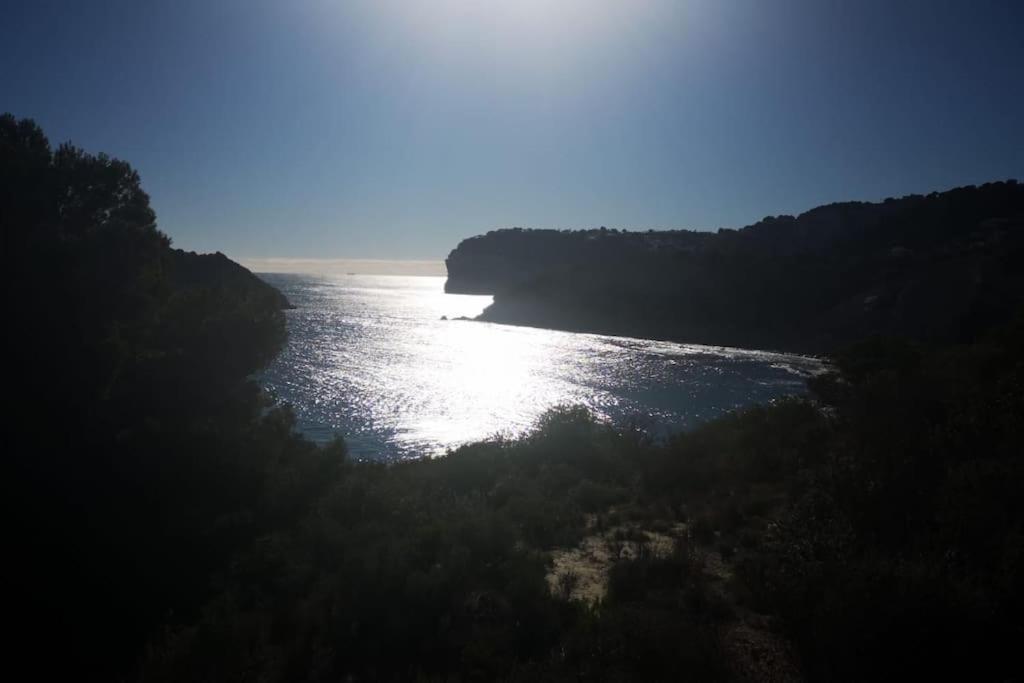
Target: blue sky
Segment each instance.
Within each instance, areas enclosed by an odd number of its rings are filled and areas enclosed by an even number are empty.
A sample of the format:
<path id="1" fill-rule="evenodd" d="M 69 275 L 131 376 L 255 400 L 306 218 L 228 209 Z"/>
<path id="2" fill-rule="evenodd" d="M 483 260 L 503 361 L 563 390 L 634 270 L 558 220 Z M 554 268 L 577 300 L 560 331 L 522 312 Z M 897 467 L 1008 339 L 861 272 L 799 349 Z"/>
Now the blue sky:
<path id="1" fill-rule="evenodd" d="M 139 170 L 163 228 L 179 247 L 243 257 L 441 259 L 460 239 L 498 227 L 714 228 L 743 226 L 768 214 L 797 213 L 822 203 L 850 199 L 870 200 L 1024 175 L 1024 2 L 750 0 L 461 2 L 456 0 L 292 1 L 239 0 L 155 2 L 9 2 L 0 21 L 0 109 L 38 120 L 54 142 L 66 140 L 127 159 Z"/>

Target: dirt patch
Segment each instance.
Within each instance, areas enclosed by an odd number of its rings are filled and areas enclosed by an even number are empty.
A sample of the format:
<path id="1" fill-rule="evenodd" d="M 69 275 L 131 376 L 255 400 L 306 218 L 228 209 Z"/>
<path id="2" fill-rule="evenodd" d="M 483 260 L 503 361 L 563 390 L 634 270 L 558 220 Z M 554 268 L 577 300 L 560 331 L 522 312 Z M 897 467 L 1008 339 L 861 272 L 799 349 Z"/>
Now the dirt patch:
<path id="1" fill-rule="evenodd" d="M 662 557 L 669 555 L 673 550 L 678 539 L 686 535 L 686 526 L 680 523 L 657 526 L 668 531 L 656 531 L 635 525 L 617 525 L 597 532 L 592 519 L 587 522 L 592 531 L 575 548 L 557 549 L 551 552 L 552 567 L 546 577 L 552 592 L 568 599 L 581 600 L 593 604 L 603 599 L 607 592 L 609 569 L 618 561 L 634 559 L 643 554 Z"/>
<path id="2" fill-rule="evenodd" d="M 665 557 L 671 554 L 681 540 L 689 543 L 686 525 L 681 523 L 652 522 L 646 525 L 626 524 L 598 530 L 592 519 L 588 519 L 589 532 L 576 547 L 556 549 L 551 553 L 552 565 L 546 578 L 553 594 L 564 598 L 598 604 L 607 594 L 610 568 L 617 562 L 633 560 L 639 557 Z M 719 627 L 720 643 L 733 676 L 737 681 L 788 683 L 802 681 L 798 663 L 790 645 L 766 617 L 736 603 L 734 592 L 735 569 L 717 550 L 690 545 L 701 571 L 709 581 L 707 588 L 732 605 L 735 617 Z"/>

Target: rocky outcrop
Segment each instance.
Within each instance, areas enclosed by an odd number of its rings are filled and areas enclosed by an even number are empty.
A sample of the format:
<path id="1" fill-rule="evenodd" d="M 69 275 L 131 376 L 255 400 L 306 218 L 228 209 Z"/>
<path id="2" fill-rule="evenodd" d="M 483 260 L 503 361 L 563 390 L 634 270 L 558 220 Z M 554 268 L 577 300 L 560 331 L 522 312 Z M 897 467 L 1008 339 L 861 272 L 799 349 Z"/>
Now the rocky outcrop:
<path id="1" fill-rule="evenodd" d="M 1024 186 L 1007 181 L 873 203 L 851 202 L 818 207 L 801 215 L 770 217 L 740 230 L 721 230 L 716 233 L 657 233 L 501 231 L 463 242 L 453 254 L 457 287 L 467 282 L 495 294 L 495 302 L 480 317 L 488 321 L 703 343 L 822 353 L 870 335 L 896 335 L 933 343 L 968 340 L 979 331 L 1009 319 L 1024 303 Z"/>
<path id="2" fill-rule="evenodd" d="M 444 288 L 448 293 L 491 294 L 512 290 L 548 273 L 580 266 L 602 263 L 614 264 L 616 260 L 628 255 L 635 257 L 656 250 L 681 252 L 694 249 L 709 238 L 709 234 L 694 231 L 628 232 L 604 228 L 578 231 L 512 229 L 494 231 L 464 240 L 451 252 L 445 262 L 449 274 Z"/>
<path id="3" fill-rule="evenodd" d="M 174 249 L 169 251 L 167 259 L 170 279 L 175 286 L 183 289 L 196 288 L 227 289 L 248 297 L 265 301 L 272 307 L 279 309 L 289 309 L 293 307 L 281 292 L 220 252 L 209 254 L 201 254 Z"/>

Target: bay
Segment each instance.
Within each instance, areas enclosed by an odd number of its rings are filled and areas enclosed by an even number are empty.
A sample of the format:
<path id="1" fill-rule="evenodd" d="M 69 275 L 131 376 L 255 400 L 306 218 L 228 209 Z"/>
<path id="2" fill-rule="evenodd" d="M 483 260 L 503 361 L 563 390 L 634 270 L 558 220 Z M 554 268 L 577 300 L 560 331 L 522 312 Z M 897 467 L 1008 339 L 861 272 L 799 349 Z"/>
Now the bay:
<path id="1" fill-rule="evenodd" d="M 640 425 L 658 437 L 688 427 L 733 409 L 804 391 L 806 378 L 821 369 L 820 360 L 796 355 L 511 326 L 456 319 L 478 315 L 492 297 L 444 294 L 442 277 L 369 275 L 260 274 L 287 296 L 296 308 L 287 312 L 289 339 L 285 349 L 259 378 L 264 387 L 294 408 L 299 430 L 319 443 L 341 434 L 355 458 L 384 460 L 437 455 L 465 443 L 500 435 L 515 436 L 529 429 L 544 412 L 558 406 L 583 405 L 603 420 Z"/>

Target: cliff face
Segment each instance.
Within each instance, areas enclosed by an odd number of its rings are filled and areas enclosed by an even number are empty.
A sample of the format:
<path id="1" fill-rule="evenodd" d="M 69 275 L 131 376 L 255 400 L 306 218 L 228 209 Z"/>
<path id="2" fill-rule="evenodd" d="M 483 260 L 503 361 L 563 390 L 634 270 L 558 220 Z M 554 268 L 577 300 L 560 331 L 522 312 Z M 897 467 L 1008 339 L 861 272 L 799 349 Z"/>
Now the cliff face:
<path id="1" fill-rule="evenodd" d="M 555 233 L 570 249 L 549 248 L 550 231 L 500 231 L 477 239 L 472 249 L 457 249 L 456 274 L 495 294 L 495 301 L 480 318 L 498 322 L 703 343 L 822 352 L 870 335 L 897 335 L 928 342 L 967 340 L 977 331 L 1010 318 L 1024 301 L 1024 187 L 1013 181 L 871 203 L 844 203 L 818 207 L 799 216 L 770 217 L 740 230 L 722 230 L 717 233 L 652 233 Z M 516 250 L 502 253 L 502 243 L 515 242 Z M 501 270 L 488 270 L 488 263 L 501 263 Z M 501 272 L 500 283 L 490 273 Z"/>
<path id="2" fill-rule="evenodd" d="M 709 234 L 690 231 L 676 231 L 636 233 L 602 229 L 579 231 L 501 229 L 464 240 L 451 252 L 445 262 L 448 272 L 445 291 L 450 293 L 491 294 L 510 291 L 550 272 L 578 266 L 607 263 L 611 266 L 620 258 L 627 254 L 635 258 L 653 250 L 674 251 L 692 250 L 709 238 Z"/>

